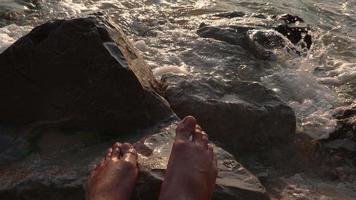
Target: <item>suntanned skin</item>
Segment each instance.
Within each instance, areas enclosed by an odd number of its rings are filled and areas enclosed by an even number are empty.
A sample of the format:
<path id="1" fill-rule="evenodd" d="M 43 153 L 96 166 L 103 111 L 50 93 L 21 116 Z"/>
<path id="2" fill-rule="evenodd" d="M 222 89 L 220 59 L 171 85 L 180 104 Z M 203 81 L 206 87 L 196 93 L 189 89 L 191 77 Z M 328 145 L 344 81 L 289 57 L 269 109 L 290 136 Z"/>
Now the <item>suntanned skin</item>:
<path id="1" fill-rule="evenodd" d="M 129 200 L 134 189 L 138 173 L 137 158 L 137 153 L 131 144 L 123 144 L 115 143 L 108 151 L 105 157 L 92 171 L 87 184 L 87 189 L 86 200 Z"/>
<path id="2" fill-rule="evenodd" d="M 166 172 L 159 199 L 162 200 L 210 200 L 215 186 L 217 171 L 216 159 L 212 147 L 208 144 L 209 140 L 206 134 L 197 123 L 195 118 L 188 116 L 181 122 L 177 126 L 175 139 Z M 137 159 L 137 153 L 132 145 L 115 143 L 108 151 L 104 159 L 93 169 L 88 181 L 87 188 L 87 200 L 129 200 L 133 191 L 138 174 Z"/>
<path id="3" fill-rule="evenodd" d="M 188 116 L 183 121 L 178 124 L 176 131 L 176 135 L 166 172 L 164 181 L 161 189 L 160 200 L 210 200 L 215 187 L 217 172 L 217 162 L 213 152 L 213 148 L 208 143 L 208 137 L 198 124 L 194 117 Z"/>

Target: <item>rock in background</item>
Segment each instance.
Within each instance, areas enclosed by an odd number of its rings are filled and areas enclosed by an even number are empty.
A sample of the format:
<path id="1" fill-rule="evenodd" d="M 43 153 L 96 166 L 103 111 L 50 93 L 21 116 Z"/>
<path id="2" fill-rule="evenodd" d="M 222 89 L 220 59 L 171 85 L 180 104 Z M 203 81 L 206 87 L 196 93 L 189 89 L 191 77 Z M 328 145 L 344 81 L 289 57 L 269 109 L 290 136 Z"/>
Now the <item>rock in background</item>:
<path id="1" fill-rule="evenodd" d="M 310 27 L 304 23 L 302 18 L 288 14 L 269 17 L 274 19 L 269 24 L 250 26 L 232 25 L 234 24 L 223 25 L 208 25 L 204 23 L 201 24 L 197 32 L 200 37 L 207 38 L 211 38 L 229 43 L 233 45 L 239 45 L 250 52 L 258 58 L 267 59 L 275 59 L 274 50 L 279 49 L 286 49 L 289 53 L 293 53 L 297 55 L 304 55 L 310 49 L 313 42 L 310 33 Z M 246 16 L 241 12 L 228 12 L 214 15 L 212 17 L 223 18 L 228 18 L 228 19 Z M 260 18 L 265 19 L 270 16 L 260 15 L 251 15 L 252 18 Z"/>
<path id="2" fill-rule="evenodd" d="M 212 78 L 197 78 L 173 75 L 165 75 L 162 80 L 165 89 L 164 94 L 174 111 L 181 117 L 185 116 L 189 114 L 195 116 L 213 140 L 218 142 L 229 151 L 236 155 L 248 152 L 256 152 L 278 146 L 291 144 L 293 140 L 296 128 L 296 118 L 293 110 L 278 98 L 274 92 L 255 82 L 236 81 L 225 81 Z"/>
<path id="3" fill-rule="evenodd" d="M 122 132 L 130 132 L 140 128 L 149 127 L 174 114 L 165 100 L 157 94 L 159 86 L 151 71 L 142 58 L 128 41 L 119 27 L 99 14 L 93 17 L 52 21 L 37 27 L 16 42 L 0 55 L 0 90 L 2 94 L 0 101 L 0 122 L 15 125 L 26 125 L 31 123 L 44 121 L 51 122 L 56 121 L 67 122 L 68 127 L 92 129 L 116 130 Z"/>
<path id="4" fill-rule="evenodd" d="M 135 146 L 140 153 L 140 177 L 133 199 L 157 199 L 161 182 L 169 156 L 174 134 L 175 125 L 178 119 L 165 100 L 156 92 L 161 90 L 159 83 L 155 80 L 151 71 L 117 26 L 100 14 L 92 17 L 67 20 L 60 20 L 49 22 L 36 28 L 18 41 L 0 55 L 0 89 L 4 95 L 0 102 L 0 122 L 10 127 L 1 129 L 0 136 L 1 151 L 0 156 L 0 199 L 26 199 L 30 200 L 53 199 L 61 200 L 84 199 L 84 187 L 91 167 L 99 161 L 106 149 L 115 141 L 133 143 L 144 136 Z M 242 199 L 265 200 L 269 199 L 265 189 L 256 177 L 243 167 L 235 158 L 220 147 L 216 147 L 219 171 L 214 199 Z"/>

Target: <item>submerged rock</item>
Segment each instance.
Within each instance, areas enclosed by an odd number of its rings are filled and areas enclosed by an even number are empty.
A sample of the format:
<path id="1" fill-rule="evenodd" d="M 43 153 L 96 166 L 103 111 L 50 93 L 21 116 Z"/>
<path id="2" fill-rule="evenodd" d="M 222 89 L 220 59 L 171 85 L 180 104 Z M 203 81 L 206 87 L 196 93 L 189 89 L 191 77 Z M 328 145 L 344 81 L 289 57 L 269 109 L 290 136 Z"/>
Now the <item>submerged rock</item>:
<path id="1" fill-rule="evenodd" d="M 161 78 L 165 88 L 164 95 L 170 103 L 172 108 L 180 117 L 188 115 L 194 115 L 209 134 L 213 141 L 219 143 L 229 151 L 237 155 L 246 151 L 258 151 L 268 149 L 272 146 L 285 145 L 290 145 L 294 137 L 296 126 L 296 118 L 292 109 L 283 102 L 270 90 L 255 82 L 231 81 L 224 81 L 211 78 L 205 78 L 197 79 L 192 77 L 167 75 Z"/>
<path id="2" fill-rule="evenodd" d="M 327 152 L 328 155 L 337 155 L 340 159 L 336 161 L 340 164 L 344 161 L 348 164 L 352 163 L 356 167 L 356 103 L 350 105 L 337 108 L 334 112 L 334 118 L 337 119 L 337 126 L 334 132 L 330 134 L 329 138 L 321 140 L 321 149 L 318 150 L 322 151 Z"/>
<path id="3" fill-rule="evenodd" d="M 224 18 L 232 18 L 241 17 L 245 16 L 245 13 L 240 11 L 234 11 L 230 12 L 227 12 L 215 14 L 214 16 Z"/>
<path id="4" fill-rule="evenodd" d="M 49 131 L 38 138 L 37 143 L 40 149 L 36 152 L 34 152 L 22 161 L 6 165 L 0 167 L 0 199 L 5 199 L 9 200 L 13 199 L 40 200 L 44 199 L 48 200 L 52 199 L 61 200 L 73 200 L 84 199 L 84 185 L 89 174 L 89 168 L 99 161 L 107 148 L 111 146 L 112 142 L 98 142 L 98 137 L 87 133 L 66 134 L 56 131 Z M 139 153 L 140 173 L 133 199 L 141 199 L 150 200 L 158 199 L 159 190 L 169 157 L 174 135 L 174 131 L 176 126 L 174 122 L 170 122 L 165 125 L 145 131 L 138 135 L 157 133 L 141 139 L 135 146 Z M 216 189 L 214 195 L 214 200 L 233 200 L 237 199 L 252 200 L 268 200 L 269 198 L 264 188 L 256 177 L 237 162 L 235 158 L 220 147 L 215 146 L 215 152 L 217 156 L 219 169 Z"/>
<path id="5" fill-rule="evenodd" d="M 335 110 L 334 111 L 333 117 L 337 120 L 337 126 L 334 132 L 330 134 L 329 138 L 324 140 L 326 142 L 330 142 L 336 140 L 341 140 L 348 141 L 355 144 L 352 145 L 355 147 L 353 151 L 356 152 L 356 103 L 355 103 L 348 106 L 346 106 L 340 107 Z"/>
<path id="6" fill-rule="evenodd" d="M 0 122 L 18 125 L 25 125 L 31 123 L 44 121 L 48 122 L 57 121 L 65 122 L 70 127 L 77 127 L 91 129 L 108 129 L 123 132 L 129 132 L 141 128 L 149 127 L 173 114 L 166 101 L 156 93 L 160 88 L 152 72 L 118 26 L 104 16 L 98 14 L 91 17 L 68 20 L 58 20 L 49 22 L 35 28 L 31 32 L 20 39 L 0 55 L 0 88 L 2 95 L 0 102 Z"/>
<path id="7" fill-rule="evenodd" d="M 250 51 L 257 56 L 263 58 L 273 58 L 273 52 L 270 50 L 277 49 L 286 48 L 287 51 L 296 53 L 303 56 L 303 49 L 310 49 L 312 44 L 312 36 L 309 34 L 310 28 L 306 25 L 298 23 L 304 23 L 303 19 L 297 16 L 286 14 L 284 15 L 276 16 L 273 21 L 263 26 L 259 25 L 253 26 L 221 25 L 217 26 L 210 26 L 204 23 L 201 24 L 197 32 L 200 37 L 211 38 L 218 40 L 224 41 L 230 44 L 238 45 Z M 243 16 L 241 12 L 229 12 L 225 13 L 214 14 L 215 17 L 228 18 L 240 17 Z M 251 15 L 251 17 L 267 19 L 267 17 L 263 17 L 256 15 Z"/>
<path id="8" fill-rule="evenodd" d="M 267 58 L 271 56 L 267 52 L 262 49 L 259 49 L 249 37 L 247 33 L 248 33 L 249 30 L 253 30 L 254 28 L 255 27 L 250 27 L 228 26 L 212 26 L 202 23 L 197 31 L 197 34 L 201 37 L 207 38 L 211 38 L 229 43 L 230 44 L 237 45 L 242 47 L 258 57 Z"/>
<path id="9" fill-rule="evenodd" d="M 298 22 L 303 23 L 304 21 L 303 19 L 298 16 L 293 15 L 289 14 L 281 14 L 283 15 L 279 15 L 274 18 L 277 20 L 282 20 L 287 24 L 295 23 Z"/>

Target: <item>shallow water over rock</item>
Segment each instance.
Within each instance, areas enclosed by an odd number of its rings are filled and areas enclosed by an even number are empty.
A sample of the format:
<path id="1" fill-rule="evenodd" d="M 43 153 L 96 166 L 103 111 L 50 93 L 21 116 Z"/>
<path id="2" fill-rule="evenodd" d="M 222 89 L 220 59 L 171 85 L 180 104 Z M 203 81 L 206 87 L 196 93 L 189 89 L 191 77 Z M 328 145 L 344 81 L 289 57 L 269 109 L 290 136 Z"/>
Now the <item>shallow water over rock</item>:
<path id="1" fill-rule="evenodd" d="M 321 1 L 313 0 L 300 1 L 292 0 L 272 0 L 268 2 L 261 0 L 246 1 L 226 0 L 217 1 L 209 0 L 188 1 L 164 0 L 127 0 L 123 1 L 101 0 L 64 0 L 34 1 L 20 0 L 10 2 L 10 6 L 5 5 L 10 1 L 0 1 L 0 7 L 6 7 L 6 15 L 0 8 L 0 50 L 4 50 L 17 39 L 28 32 L 34 27 L 51 19 L 58 18 L 71 18 L 86 15 L 91 12 L 103 11 L 108 13 L 120 26 L 144 56 L 149 65 L 154 71 L 157 78 L 169 73 L 190 75 L 191 79 L 213 78 L 225 81 L 241 80 L 246 81 L 255 81 L 272 90 L 293 109 L 297 117 L 297 132 L 306 134 L 316 139 L 333 137 L 339 133 L 352 131 L 355 124 L 351 119 L 340 120 L 334 114 L 334 108 L 347 106 L 355 102 L 356 33 L 354 28 L 356 23 L 356 3 L 351 0 L 334 1 L 330 0 Z M 275 17 L 285 13 L 303 18 L 304 23 L 310 26 L 310 33 L 313 38 L 313 44 L 308 51 L 301 51 L 305 56 L 294 55 L 282 48 L 271 50 L 274 60 L 261 59 L 251 54 L 250 50 L 243 46 L 231 44 L 210 38 L 203 38 L 196 35 L 201 23 L 216 27 L 223 26 L 258 27 L 262 36 L 274 33 L 264 27 L 275 21 Z M 301 198 L 318 199 L 325 196 L 320 196 L 318 192 L 304 196 L 299 194 L 309 194 L 304 190 L 286 187 L 288 199 L 297 199 Z M 350 147 L 349 143 L 337 141 L 327 147 L 337 148 Z M 333 187 L 338 188 L 342 191 L 349 189 L 338 183 L 332 183 L 328 190 Z M 9 137 L 0 138 L 0 144 L 9 142 Z M 269 43 L 263 43 L 264 47 L 277 47 Z M 11 156 L 24 156 L 26 151 Z M 340 199 L 336 194 L 335 198 L 324 197 L 328 199 Z M 307 190 L 313 190 L 314 185 Z M 286 41 L 284 37 L 280 42 Z M 356 194 L 351 193 L 352 198 Z"/>
<path id="2" fill-rule="evenodd" d="M 163 94 L 170 104 L 173 110 L 181 117 L 191 114 L 199 119 L 199 122 L 209 134 L 211 139 L 219 143 L 235 156 L 248 154 L 248 152 L 255 152 L 264 151 L 272 146 L 276 147 L 286 145 L 291 145 L 294 139 L 296 127 L 296 122 L 295 115 L 292 109 L 278 98 L 275 93 L 256 82 L 252 82 L 236 80 L 232 81 L 224 81 L 212 78 L 207 78 L 195 79 L 191 77 L 168 75 L 164 75 L 162 79 L 164 89 Z"/>
<path id="3" fill-rule="evenodd" d="M 37 135 L 36 140 L 32 140 L 32 145 L 36 146 L 36 150 L 32 151 L 24 160 L 0 166 L 0 172 L 1 176 L 0 185 L 0 199 L 26 199 L 30 200 L 51 199 L 66 199 L 73 200 L 84 199 L 84 191 L 85 183 L 89 174 L 89 170 L 100 160 L 107 148 L 111 146 L 113 141 L 132 142 L 143 135 L 148 135 L 143 138 L 139 139 L 135 146 L 139 153 L 140 173 L 133 199 L 142 199 L 149 200 L 157 199 L 159 194 L 159 190 L 168 161 L 173 140 L 175 133 L 176 121 L 174 120 L 168 123 L 163 123 L 158 127 L 152 128 L 138 132 L 134 135 L 128 136 L 111 137 L 110 141 L 100 133 L 86 132 L 65 132 L 51 129 L 43 130 Z M 230 154 L 218 146 L 215 146 L 215 152 L 218 159 L 218 173 L 217 186 L 214 195 L 214 199 L 219 200 L 239 199 L 264 200 L 269 199 L 265 189 L 254 175 L 247 170 Z"/>

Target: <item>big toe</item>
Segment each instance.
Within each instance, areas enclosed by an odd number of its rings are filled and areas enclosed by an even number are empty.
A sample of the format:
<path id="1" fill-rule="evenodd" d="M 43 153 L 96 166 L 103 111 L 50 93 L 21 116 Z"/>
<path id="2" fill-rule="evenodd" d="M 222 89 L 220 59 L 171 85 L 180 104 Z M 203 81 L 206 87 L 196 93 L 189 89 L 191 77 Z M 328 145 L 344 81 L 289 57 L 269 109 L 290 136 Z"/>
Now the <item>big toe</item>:
<path id="1" fill-rule="evenodd" d="M 195 118 L 191 116 L 186 116 L 182 121 L 178 123 L 176 130 L 176 139 L 189 140 L 190 137 L 194 134 L 195 130 L 195 129 L 197 122 Z"/>

